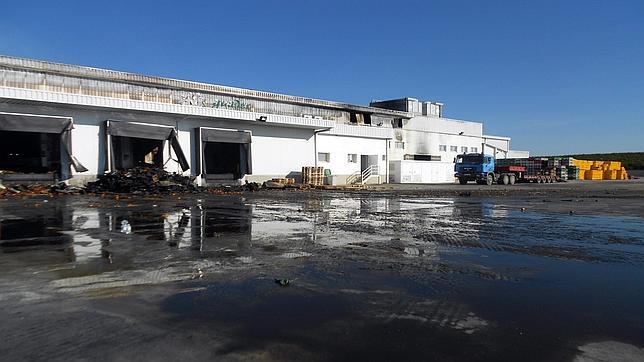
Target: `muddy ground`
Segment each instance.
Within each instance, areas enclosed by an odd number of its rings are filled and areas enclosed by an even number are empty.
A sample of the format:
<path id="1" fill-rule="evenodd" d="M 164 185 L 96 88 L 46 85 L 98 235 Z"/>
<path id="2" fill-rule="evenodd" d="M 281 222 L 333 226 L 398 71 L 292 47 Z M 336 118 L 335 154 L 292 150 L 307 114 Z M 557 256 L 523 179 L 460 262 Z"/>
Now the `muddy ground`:
<path id="1" fill-rule="evenodd" d="M 196 195 L 127 198 L 86 196 L 9 198 L 0 200 L 0 360 L 303 360 L 644 360 L 644 183 L 637 181 L 513 186 L 380 186 L 365 192 L 262 192 L 228 196 Z"/>

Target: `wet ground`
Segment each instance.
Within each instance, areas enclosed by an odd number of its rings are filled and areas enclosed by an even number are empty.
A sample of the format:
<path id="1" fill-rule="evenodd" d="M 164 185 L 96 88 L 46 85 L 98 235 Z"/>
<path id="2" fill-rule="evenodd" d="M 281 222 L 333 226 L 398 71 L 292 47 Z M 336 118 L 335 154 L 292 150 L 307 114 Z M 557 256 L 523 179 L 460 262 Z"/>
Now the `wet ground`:
<path id="1" fill-rule="evenodd" d="M 264 193 L 241 196 L 192 196 L 157 198 L 42 197 L 0 200 L 0 360 L 186 360 L 239 359 L 282 360 L 644 360 L 644 219 L 641 215 L 642 199 L 592 196 L 567 199 L 534 196 L 519 198 L 466 196 L 430 197 L 385 191 L 370 194 L 298 193 Z"/>

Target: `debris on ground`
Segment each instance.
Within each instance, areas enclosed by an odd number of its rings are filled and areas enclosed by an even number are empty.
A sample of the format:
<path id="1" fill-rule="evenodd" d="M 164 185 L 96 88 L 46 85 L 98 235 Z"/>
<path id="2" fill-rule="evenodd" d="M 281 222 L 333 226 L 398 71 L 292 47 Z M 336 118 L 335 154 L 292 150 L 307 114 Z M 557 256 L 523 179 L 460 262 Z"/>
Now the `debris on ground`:
<path id="1" fill-rule="evenodd" d="M 286 177 L 288 178 L 274 178 L 270 180 L 265 182 L 264 185 L 266 188 L 273 189 L 281 189 L 290 186 L 295 186 L 296 183 L 294 178 L 290 178 Z"/>
<path id="2" fill-rule="evenodd" d="M 49 186 L 49 193 L 58 194 L 75 194 L 73 195 L 81 194 L 85 193 L 85 189 L 84 187 L 76 186 L 72 186 L 67 184 L 63 182 L 59 182 L 59 183 Z"/>
<path id="3" fill-rule="evenodd" d="M 131 234 L 132 229 L 131 226 L 127 220 L 123 220 L 122 222 L 121 220 L 121 233 L 127 234 Z"/>
<path id="4" fill-rule="evenodd" d="M 76 195 L 85 193 L 83 187 L 70 186 L 62 182 L 53 185 L 37 184 L 28 184 L 2 185 L 0 182 L 0 196 L 13 195 L 27 196 L 42 195 L 65 194 L 72 194 Z"/>
<path id="5" fill-rule="evenodd" d="M 117 171 L 99 176 L 97 181 L 88 183 L 85 190 L 90 193 L 101 193 L 106 192 L 143 194 L 175 193 L 197 192 L 201 190 L 194 183 L 194 177 L 184 176 L 175 173 L 171 173 L 159 168 L 139 167 Z"/>
<path id="6" fill-rule="evenodd" d="M 250 182 L 246 181 L 243 185 L 228 186 L 230 185 L 224 186 L 211 186 L 204 189 L 211 194 L 220 195 L 239 194 L 243 192 L 253 192 L 258 191 L 263 189 L 264 187 L 263 185 L 255 182 Z"/>
<path id="7" fill-rule="evenodd" d="M 275 279 L 275 283 L 283 287 L 286 287 L 290 285 L 292 281 L 288 279 Z"/>

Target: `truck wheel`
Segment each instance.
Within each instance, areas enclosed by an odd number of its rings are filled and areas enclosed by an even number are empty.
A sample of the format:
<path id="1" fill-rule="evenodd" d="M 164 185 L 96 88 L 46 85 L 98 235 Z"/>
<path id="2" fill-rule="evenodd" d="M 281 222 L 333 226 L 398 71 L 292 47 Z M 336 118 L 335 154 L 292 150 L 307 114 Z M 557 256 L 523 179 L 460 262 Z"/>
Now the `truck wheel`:
<path id="1" fill-rule="evenodd" d="M 510 185 L 514 185 L 516 182 L 516 176 L 512 174 L 512 175 L 509 176 L 509 181 Z"/>
<path id="2" fill-rule="evenodd" d="M 459 182 L 462 186 L 463 185 L 467 184 L 468 181 L 464 178 L 459 178 Z"/>
<path id="3" fill-rule="evenodd" d="M 486 183 L 489 187 L 490 186 L 494 183 L 494 179 L 493 175 L 489 174 L 487 176 Z"/>
<path id="4" fill-rule="evenodd" d="M 509 175 L 506 174 L 502 176 L 502 183 L 503 185 L 507 185 L 511 182 L 510 181 Z"/>

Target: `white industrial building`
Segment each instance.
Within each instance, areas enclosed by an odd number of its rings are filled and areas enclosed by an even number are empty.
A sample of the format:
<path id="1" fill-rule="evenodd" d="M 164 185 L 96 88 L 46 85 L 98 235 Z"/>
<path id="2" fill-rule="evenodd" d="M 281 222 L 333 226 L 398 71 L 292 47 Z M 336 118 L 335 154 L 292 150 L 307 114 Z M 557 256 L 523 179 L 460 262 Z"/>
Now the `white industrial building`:
<path id="1" fill-rule="evenodd" d="M 79 183 L 95 179 L 97 175 L 142 164 L 154 165 L 195 177 L 200 184 L 237 183 L 247 181 L 261 182 L 277 177 L 299 177 L 303 166 L 321 166 L 329 171 L 328 181 L 337 184 L 360 182 L 453 182 L 453 157 L 462 152 L 480 152 L 483 146 L 500 155 L 511 156 L 508 137 L 483 136 L 483 124 L 442 118 L 442 104 L 407 99 L 372 103 L 369 107 L 202 83 L 147 76 L 115 71 L 4 56 L 0 56 L 0 179 L 7 181 L 48 181 L 56 179 Z"/>
<path id="2" fill-rule="evenodd" d="M 371 102 L 371 106 L 406 112 L 410 114 L 410 118 L 401 120 L 392 125 L 394 133 L 389 160 L 389 168 L 390 172 L 389 181 L 393 183 L 449 183 L 454 182 L 454 160 L 458 154 L 483 152 L 501 158 L 525 158 L 529 156 L 528 152 L 510 150 L 510 137 L 483 135 L 483 123 L 451 119 L 443 117 L 443 104 L 435 102 L 422 102 L 413 98 Z"/>

